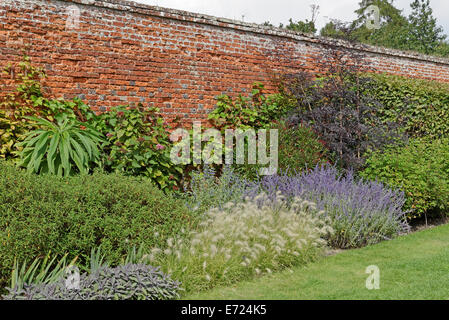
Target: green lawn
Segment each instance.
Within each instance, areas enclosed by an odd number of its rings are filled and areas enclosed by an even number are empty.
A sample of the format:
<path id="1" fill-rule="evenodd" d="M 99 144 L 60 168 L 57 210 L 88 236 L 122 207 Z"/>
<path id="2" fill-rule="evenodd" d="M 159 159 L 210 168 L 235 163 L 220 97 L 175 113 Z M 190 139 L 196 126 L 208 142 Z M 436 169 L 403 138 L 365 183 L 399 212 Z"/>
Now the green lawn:
<path id="1" fill-rule="evenodd" d="M 449 299 L 449 225 L 442 226 L 400 237 L 396 239 L 360 249 L 350 250 L 331 256 L 322 259 L 305 267 L 299 267 L 292 270 L 263 277 L 249 281 L 239 283 L 231 287 L 220 288 L 194 295 L 189 295 L 184 299 L 345 299 Z M 365 282 L 368 276 L 364 271 L 368 265 L 377 265 L 380 269 L 380 290 L 368 290 L 365 286 Z"/>

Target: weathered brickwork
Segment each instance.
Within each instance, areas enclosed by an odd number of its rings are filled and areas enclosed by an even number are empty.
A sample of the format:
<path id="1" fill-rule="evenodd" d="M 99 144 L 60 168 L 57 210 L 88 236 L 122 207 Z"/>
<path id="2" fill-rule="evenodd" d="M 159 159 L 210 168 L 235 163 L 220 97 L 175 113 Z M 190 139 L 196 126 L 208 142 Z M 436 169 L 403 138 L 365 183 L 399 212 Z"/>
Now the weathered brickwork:
<path id="1" fill-rule="evenodd" d="M 118 0 L 99 1 L 89 0 L 55 1 L 21 0 L 0 0 L 0 64 L 20 59 L 21 51 L 27 45 L 33 62 L 44 67 L 48 76 L 46 83 L 54 97 L 72 98 L 78 96 L 97 110 L 106 110 L 109 106 L 132 103 L 155 104 L 169 119 L 177 115 L 187 119 L 205 119 L 206 115 L 215 104 L 215 96 L 222 93 L 236 94 L 249 89 L 254 81 L 262 81 L 272 90 L 270 83 L 273 74 L 297 71 L 304 68 L 313 69 L 322 45 L 328 40 L 318 37 L 312 37 L 284 30 L 170 9 L 166 9 Z M 449 82 L 449 60 L 369 46 L 354 46 L 341 42 L 342 47 L 364 51 L 366 55 L 366 64 L 377 71 L 445 82 Z M 75 5 L 80 11 L 79 27 L 75 21 L 67 28 L 67 18 Z M 7 81 L 7 76 L 2 76 L 1 81 Z"/>

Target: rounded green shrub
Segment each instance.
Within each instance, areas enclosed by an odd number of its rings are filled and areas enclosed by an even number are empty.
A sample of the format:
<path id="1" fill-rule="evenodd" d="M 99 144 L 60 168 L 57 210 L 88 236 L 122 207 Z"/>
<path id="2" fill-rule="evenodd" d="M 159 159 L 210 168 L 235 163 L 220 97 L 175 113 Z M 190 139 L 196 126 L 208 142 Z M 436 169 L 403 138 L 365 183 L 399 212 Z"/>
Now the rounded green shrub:
<path id="1" fill-rule="evenodd" d="M 112 263 L 118 263 L 130 247 L 143 245 L 147 247 L 162 245 L 167 238 L 176 235 L 183 228 L 187 228 L 193 221 L 183 202 L 163 193 L 147 178 L 128 177 L 117 174 L 105 174 L 97 172 L 89 176 L 77 176 L 62 178 L 56 176 L 28 174 L 5 162 L 0 162 L 0 249 L 0 288 L 5 285 L 12 269 L 15 257 L 20 261 L 30 261 L 39 256 L 44 256 L 49 252 L 68 253 L 70 258 L 79 256 L 78 262 L 88 265 L 91 249 L 101 245 L 105 258 Z"/>
<path id="2" fill-rule="evenodd" d="M 373 180 L 379 180 L 393 187 L 399 188 L 404 191 L 407 198 L 405 209 L 410 210 L 408 217 L 413 218 L 419 217 L 424 213 L 446 212 L 449 208 L 449 139 L 440 139 L 420 138 L 422 139 L 412 139 L 408 145 L 401 147 L 392 147 L 388 148 L 383 152 L 375 152 L 367 159 L 366 168 L 359 174 L 363 177 Z"/>

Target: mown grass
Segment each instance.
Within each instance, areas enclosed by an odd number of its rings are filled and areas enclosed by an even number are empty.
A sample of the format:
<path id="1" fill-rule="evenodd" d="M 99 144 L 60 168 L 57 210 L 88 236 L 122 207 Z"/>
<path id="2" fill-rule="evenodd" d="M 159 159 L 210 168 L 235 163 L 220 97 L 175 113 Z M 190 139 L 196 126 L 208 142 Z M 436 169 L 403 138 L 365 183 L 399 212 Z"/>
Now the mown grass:
<path id="1" fill-rule="evenodd" d="M 213 290 L 186 296 L 185 299 L 278 299 L 282 300 L 291 299 L 445 299 L 449 299 L 449 224 L 404 236 L 391 241 L 387 241 L 368 247 L 346 251 L 333 256 L 329 256 L 307 266 L 296 268 L 279 273 L 240 283 L 230 287 L 217 288 Z M 377 265 L 380 269 L 380 290 L 368 290 L 365 285 L 368 274 L 365 273 L 366 267 L 372 265 Z"/>

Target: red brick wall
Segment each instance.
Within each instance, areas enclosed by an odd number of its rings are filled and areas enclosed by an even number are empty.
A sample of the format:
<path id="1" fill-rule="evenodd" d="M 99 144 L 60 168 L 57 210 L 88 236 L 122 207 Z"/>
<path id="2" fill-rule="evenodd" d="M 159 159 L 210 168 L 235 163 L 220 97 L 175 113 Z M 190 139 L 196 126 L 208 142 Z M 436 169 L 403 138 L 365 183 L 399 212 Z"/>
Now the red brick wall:
<path id="1" fill-rule="evenodd" d="M 160 8 L 119 0 L 100 1 L 88 0 L 58 1 L 18 0 L 0 0 L 0 64 L 19 59 L 22 47 L 29 45 L 32 62 L 45 67 L 48 77 L 46 83 L 53 96 L 69 99 L 78 96 L 97 110 L 106 110 L 108 106 L 139 102 L 156 105 L 169 118 L 179 115 L 185 118 L 205 119 L 207 113 L 215 104 L 214 96 L 223 93 L 236 94 L 249 89 L 254 81 L 261 81 L 270 87 L 270 80 L 273 73 L 292 72 L 305 68 L 313 68 L 316 57 L 326 39 L 304 35 L 284 30 L 180 11 Z M 341 47 L 364 51 L 367 55 L 366 64 L 377 71 L 413 77 L 449 82 L 449 60 L 374 47 L 356 47 L 340 42 Z M 69 6 L 78 6 L 81 14 L 78 28 L 66 28 Z M 0 80 L 7 81 L 5 75 Z"/>

